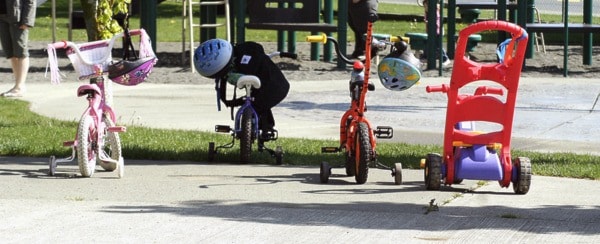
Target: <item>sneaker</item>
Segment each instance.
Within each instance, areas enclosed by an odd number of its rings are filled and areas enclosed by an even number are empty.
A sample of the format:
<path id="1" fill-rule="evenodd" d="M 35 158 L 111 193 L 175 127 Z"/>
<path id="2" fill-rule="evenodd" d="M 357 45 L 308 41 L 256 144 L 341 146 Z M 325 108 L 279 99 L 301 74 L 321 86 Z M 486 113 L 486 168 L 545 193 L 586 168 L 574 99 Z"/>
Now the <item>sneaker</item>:
<path id="1" fill-rule="evenodd" d="M 451 64 L 451 60 L 449 59 L 445 59 L 447 60 L 443 61 L 442 66 L 445 67 L 446 67 Z"/>
<path id="2" fill-rule="evenodd" d="M 277 139 L 277 130 L 273 129 L 269 130 L 266 130 L 262 131 L 261 135 L 261 139 L 265 141 L 268 141 Z"/>

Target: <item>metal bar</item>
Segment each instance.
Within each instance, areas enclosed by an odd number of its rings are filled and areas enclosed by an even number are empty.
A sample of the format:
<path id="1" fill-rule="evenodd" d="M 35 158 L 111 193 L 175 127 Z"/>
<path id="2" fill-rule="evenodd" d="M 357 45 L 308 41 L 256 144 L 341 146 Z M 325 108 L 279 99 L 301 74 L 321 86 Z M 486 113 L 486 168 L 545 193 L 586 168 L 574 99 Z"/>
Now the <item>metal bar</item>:
<path id="1" fill-rule="evenodd" d="M 593 34 L 590 32 L 583 34 L 583 64 L 586 65 L 591 65 L 592 63 L 592 52 L 593 38 Z M 583 22 L 587 24 L 592 24 L 592 14 L 593 16 L 592 9 L 593 1 L 591 0 L 584 0 L 583 7 L 584 12 L 583 15 Z"/>
<path id="2" fill-rule="evenodd" d="M 563 53 L 564 57 L 563 64 L 563 76 L 566 77 L 568 76 L 568 49 L 569 37 L 568 20 L 569 22 L 568 15 L 569 9 L 568 4 L 569 6 L 568 0 L 563 0 L 563 5 L 564 25 L 564 42 Z"/>

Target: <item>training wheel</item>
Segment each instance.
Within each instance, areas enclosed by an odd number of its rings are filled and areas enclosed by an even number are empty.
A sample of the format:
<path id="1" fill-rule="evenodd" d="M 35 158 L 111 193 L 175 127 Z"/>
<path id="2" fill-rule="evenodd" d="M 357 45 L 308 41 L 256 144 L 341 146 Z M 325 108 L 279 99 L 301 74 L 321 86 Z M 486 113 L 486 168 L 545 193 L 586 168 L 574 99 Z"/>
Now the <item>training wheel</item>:
<path id="1" fill-rule="evenodd" d="M 49 174 L 50 176 L 54 176 L 56 174 L 56 170 L 57 164 L 55 156 L 50 156 L 49 163 Z"/>
<path id="2" fill-rule="evenodd" d="M 276 160 L 276 164 L 278 165 L 282 165 L 283 161 L 283 150 L 281 146 L 277 146 L 275 150 L 274 155 Z"/>
<path id="3" fill-rule="evenodd" d="M 320 169 L 320 182 L 323 183 L 328 183 L 329 177 L 331 174 L 331 168 L 328 164 L 327 162 L 321 162 Z"/>
<path id="4" fill-rule="evenodd" d="M 118 163 L 117 164 L 118 178 L 122 178 L 123 177 L 125 172 L 124 161 L 123 157 L 119 157 Z"/>
<path id="5" fill-rule="evenodd" d="M 397 185 L 401 185 L 402 183 L 402 164 L 400 163 L 395 163 L 393 170 L 394 182 Z"/>
<path id="6" fill-rule="evenodd" d="M 208 162 L 210 162 L 214 161 L 215 153 L 216 155 L 215 147 L 215 143 L 213 142 L 209 142 L 208 155 Z"/>

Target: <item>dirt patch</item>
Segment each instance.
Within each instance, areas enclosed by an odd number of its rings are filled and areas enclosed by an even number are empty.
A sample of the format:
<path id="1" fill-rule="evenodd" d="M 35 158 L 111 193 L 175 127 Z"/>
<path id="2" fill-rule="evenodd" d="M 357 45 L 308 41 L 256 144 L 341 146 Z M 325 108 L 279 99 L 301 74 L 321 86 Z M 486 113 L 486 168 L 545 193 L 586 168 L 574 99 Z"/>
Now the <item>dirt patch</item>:
<path id="1" fill-rule="evenodd" d="M 298 59 L 294 60 L 285 58 L 275 58 L 274 60 L 278 65 L 289 80 L 335 80 L 344 79 L 349 75 L 350 65 L 344 69 L 339 69 L 335 61 L 331 62 L 315 61 L 310 61 L 310 49 L 308 45 L 299 43 L 297 47 L 298 51 Z M 522 72 L 522 77 L 563 77 L 563 60 L 564 54 L 562 46 L 545 46 L 545 53 L 540 46 L 540 51 L 535 51 L 532 58 L 526 59 L 524 68 Z M 583 51 L 581 46 L 573 46 L 568 48 L 568 76 L 575 78 L 596 78 L 600 73 L 600 47 L 593 47 L 592 65 L 583 65 Z M 495 50 L 496 44 L 484 43 L 476 47 L 472 55 L 476 57 L 479 62 L 496 62 L 497 58 Z M 160 60 L 158 67 L 182 67 L 182 60 L 181 53 L 165 52 L 158 52 Z M 440 73 L 438 69 L 423 70 L 423 77 L 438 77 Z M 442 76 L 447 77 L 451 77 L 452 65 L 450 64 L 442 69 Z M 267 52 L 276 50 L 276 43 L 263 43 L 264 47 Z M 353 50 L 351 46 L 347 46 L 347 50 Z M 188 60 L 186 55 L 185 63 Z"/>
<path id="2" fill-rule="evenodd" d="M 189 52 L 182 52 L 181 43 L 158 43 L 156 52 L 159 60 L 148 82 L 155 83 L 201 83 L 212 82 L 212 80 L 202 77 L 196 73 L 190 73 Z M 334 80 L 347 79 L 350 71 L 350 65 L 343 69 L 338 68 L 336 62 L 310 61 L 310 45 L 306 43 L 297 43 L 298 58 L 294 60 L 286 58 L 273 58 L 290 81 L 317 80 Z M 546 46 L 546 52 L 536 50 L 532 59 L 527 59 L 521 77 L 563 77 L 563 46 Z M 568 76 L 574 78 L 597 78 L 600 74 L 600 47 L 593 47 L 592 65 L 583 65 L 583 51 L 581 46 L 571 46 L 568 50 Z M 49 77 L 44 77 L 47 61 L 47 55 L 44 49 L 46 43 L 33 43 L 31 51 L 31 67 L 28 82 L 49 82 Z M 482 62 L 496 62 L 495 44 L 483 43 L 478 46 L 472 54 Z M 7 59 L 0 59 L 0 83 L 13 83 L 10 65 Z M 60 56 L 59 61 L 62 72 L 67 73 L 73 70 L 66 56 Z M 440 76 L 438 69 L 423 70 L 423 78 Z M 276 51 L 276 43 L 262 43 L 267 52 Z M 442 77 L 451 77 L 452 64 L 443 68 Z M 121 51 L 116 48 L 112 56 L 116 58 L 121 56 Z M 354 49 L 350 45 L 346 49 L 350 51 Z M 376 68 L 371 70 L 376 73 Z"/>

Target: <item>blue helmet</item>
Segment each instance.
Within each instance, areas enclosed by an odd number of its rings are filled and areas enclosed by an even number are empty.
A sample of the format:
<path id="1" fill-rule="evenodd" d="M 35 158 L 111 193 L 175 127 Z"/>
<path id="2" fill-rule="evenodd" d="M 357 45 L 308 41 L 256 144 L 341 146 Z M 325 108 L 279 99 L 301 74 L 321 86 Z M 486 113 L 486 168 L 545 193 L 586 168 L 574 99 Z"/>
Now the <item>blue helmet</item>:
<path id="1" fill-rule="evenodd" d="M 195 50 L 194 57 L 194 67 L 201 75 L 206 77 L 213 78 L 220 76 L 227 72 L 231 61 L 233 52 L 233 48 L 231 44 L 225 40 L 219 39 L 211 39 L 200 44 L 200 46 Z"/>

